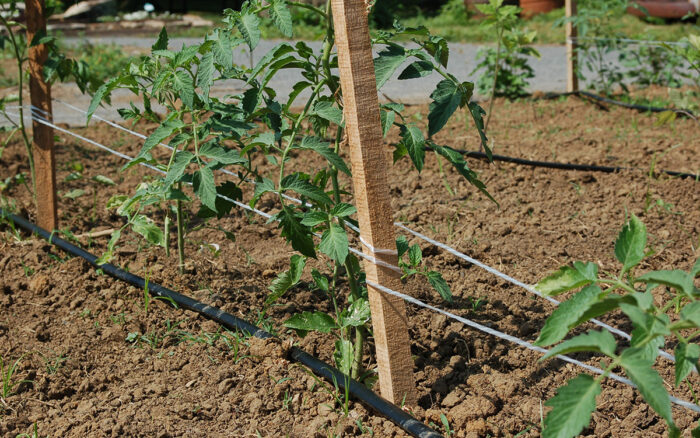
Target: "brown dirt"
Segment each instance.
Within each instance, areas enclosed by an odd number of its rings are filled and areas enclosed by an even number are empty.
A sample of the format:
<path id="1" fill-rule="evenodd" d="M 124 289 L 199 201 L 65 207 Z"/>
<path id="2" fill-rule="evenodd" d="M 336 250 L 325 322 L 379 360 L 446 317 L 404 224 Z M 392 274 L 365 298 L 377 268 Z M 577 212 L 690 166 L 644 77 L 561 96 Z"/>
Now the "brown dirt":
<path id="1" fill-rule="evenodd" d="M 215 324 L 157 302 L 144 309 L 143 292 L 100 274 L 41 241 L 16 241 L 5 227 L 0 243 L 0 354 L 6 363 L 22 358 L 14 378 L 32 381 L 18 385 L 16 394 L 4 399 L 0 435 L 13 437 L 37 425 L 40 435 L 63 436 L 321 436 L 405 436 L 397 427 L 351 400 L 347 417 L 333 398 L 331 386 L 280 355 L 280 346 L 223 332 Z M 700 253 L 700 187 L 696 181 L 648 177 L 644 170 L 610 174 L 560 171 L 472 161 L 501 208 L 477 193 L 447 167 L 442 174 L 435 159 L 429 155 L 425 170 L 418 175 L 404 158 L 389 171 L 395 218 L 529 284 L 563 264 L 576 260 L 596 261 L 604 269 L 615 269 L 612 245 L 628 211 L 637 214 L 646 223 L 655 255 L 643 268 L 688 269 Z M 419 419 L 439 425 L 443 413 L 458 437 L 539 435 L 543 403 L 578 370 L 555 360 L 539 363 L 539 355 L 467 328 L 440 315 L 408 307 L 419 402 L 414 411 Z M 114 263 L 188 295 L 275 330 L 284 338 L 297 340 L 304 349 L 330 362 L 333 338 L 312 334 L 301 340 L 281 328 L 281 322 L 296 312 L 329 306 L 323 296 L 299 286 L 259 321 L 268 283 L 287 265 L 291 251 L 273 226 L 235 209 L 230 216 L 212 223 L 236 234 L 236 242 L 227 241 L 221 232 L 205 227 L 188 235 L 189 272 L 178 276 L 174 261 L 128 232 Z M 491 129 L 495 153 L 534 159 L 648 168 L 656 156 L 656 168 L 700 173 L 698 125 L 690 120 L 678 120 L 673 127 L 655 127 L 653 117 L 615 108 L 608 113 L 575 98 L 562 101 L 497 102 Z M 423 243 L 427 263 L 444 274 L 457 300 L 452 311 L 532 342 L 553 306 L 489 274 Z M 103 207 L 113 194 L 130 192 L 147 170 L 116 171 L 124 162 L 63 135 L 57 147 L 59 193 L 82 188 L 86 194 L 74 200 L 62 197 L 59 209 L 62 226 L 76 234 L 118 226 L 123 220 Z M 599 407 L 584 435 L 597 437 L 664 436 L 666 427 L 635 390 L 608 380 L 599 399 Z M 72 130 L 133 155 L 139 146 L 125 134 L 102 125 Z M 459 118 L 435 139 L 457 148 L 475 149 L 476 137 Z M 0 158 L 0 179 L 27 171 L 20 143 L 11 143 Z M 35 218 L 27 189 L 16 185 L 1 194 L 14 200 L 20 213 Z M 439 306 L 447 306 L 418 279 L 406 285 L 408 293 Z M 699 417 L 674 407 L 674 418 L 687 436 Z M 105 247 L 107 237 L 81 241 L 98 255 Z M 66 181 L 74 161 L 85 166 L 81 179 Z M 117 187 L 99 185 L 90 179 L 99 173 L 115 180 Z M 658 369 L 672 388 L 673 368 L 661 361 Z M 315 157 L 296 156 L 299 166 L 313 166 Z M 615 316 L 607 320 L 629 331 L 627 320 Z M 691 393 L 683 387 L 673 393 L 690 401 Z M 204 243 L 219 243 L 220 254 L 210 252 Z M 375 361 L 367 349 L 365 366 L 370 369 Z M 408 111 L 425 114 L 426 107 L 411 107 Z M 456 194 L 447 193 L 445 180 Z"/>

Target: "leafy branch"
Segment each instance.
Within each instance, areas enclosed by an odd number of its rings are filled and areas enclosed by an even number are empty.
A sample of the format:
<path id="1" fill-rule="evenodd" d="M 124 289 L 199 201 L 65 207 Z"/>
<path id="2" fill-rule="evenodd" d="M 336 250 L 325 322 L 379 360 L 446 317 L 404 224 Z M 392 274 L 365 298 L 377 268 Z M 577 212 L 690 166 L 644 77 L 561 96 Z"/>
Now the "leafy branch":
<path id="1" fill-rule="evenodd" d="M 546 403 L 553 408 L 545 420 L 544 437 L 574 437 L 588 424 L 601 390 L 600 382 L 616 368 L 621 367 L 649 404 L 668 424 L 670 436 L 680 436 L 672 417 L 670 398 L 662 379 L 653 366 L 668 337 L 675 337 L 675 386 L 682 384 L 693 369 L 697 370 L 700 346 L 693 342 L 700 333 L 700 291 L 693 283 L 700 274 L 700 258 L 689 271 L 677 270 L 652 271 L 637 275 L 636 268 L 651 253 L 646 251 L 647 238 L 646 226 L 633 214 L 621 230 L 615 245 L 615 256 L 622 266 L 617 274 L 600 273 L 596 263 L 574 262 L 572 266 L 566 266 L 537 283 L 536 289 L 549 297 L 576 289 L 583 288 L 560 305 L 547 320 L 535 345 L 546 346 L 557 344 L 542 360 L 561 354 L 577 352 L 589 352 L 605 355 L 604 373 L 594 379 L 583 373 L 558 390 L 557 395 Z M 559 343 L 567 334 L 584 323 L 618 309 L 629 318 L 634 328 L 629 346 L 620 346 L 609 331 L 589 331 Z M 693 433 L 700 433 L 699 427 Z"/>

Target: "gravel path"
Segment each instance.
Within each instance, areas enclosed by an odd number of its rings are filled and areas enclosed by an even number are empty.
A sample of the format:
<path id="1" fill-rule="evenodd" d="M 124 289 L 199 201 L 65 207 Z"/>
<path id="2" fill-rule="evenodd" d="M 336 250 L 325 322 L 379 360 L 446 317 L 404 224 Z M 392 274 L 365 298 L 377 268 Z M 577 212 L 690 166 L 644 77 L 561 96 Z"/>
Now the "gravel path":
<path id="1" fill-rule="evenodd" d="M 550 45 L 537 46 L 542 58 L 530 60 L 536 76 L 530 82 L 531 91 L 556 92 L 565 90 L 566 80 L 565 47 Z M 439 79 L 437 74 L 418 80 L 400 81 L 395 77 L 386 83 L 381 90 L 380 99 L 397 101 L 405 103 L 424 103 L 429 101 L 429 96 Z M 471 73 L 476 66 L 477 51 L 484 45 L 450 43 L 451 53 L 448 70 L 461 80 L 475 81 L 477 77 Z M 120 36 L 110 37 L 90 37 L 89 41 L 94 44 L 115 44 L 135 50 L 149 48 L 156 41 L 151 38 Z M 68 102 L 81 108 L 87 108 L 90 100 L 88 96 L 81 95 L 73 84 L 58 84 L 53 87 L 53 96 Z M 101 108 L 97 113 L 101 116 L 114 121 L 121 120 L 116 109 L 126 106 L 134 97 L 131 93 L 121 90 L 113 94 L 112 107 Z M 280 99 L 286 98 L 295 83 L 301 79 L 301 75 L 291 69 L 288 73 L 280 74 L 269 83 L 277 91 Z M 84 124 L 85 116 L 57 105 L 54 111 L 56 122 L 78 125 Z M 238 93 L 242 90 L 244 84 L 240 81 L 220 81 L 212 90 L 213 95 L 220 96 Z M 263 40 L 253 52 L 252 62 L 256 63 L 267 52 L 282 41 L 276 40 Z M 241 46 L 234 51 L 234 62 L 242 64 L 250 64 L 251 58 L 246 46 Z M 170 42 L 170 48 L 176 50 L 185 45 L 191 45 L 200 42 L 201 38 L 172 38 Z M 66 44 L 78 44 L 84 39 L 73 37 L 65 38 Z M 321 42 L 308 42 L 310 46 L 316 50 L 320 50 Z"/>

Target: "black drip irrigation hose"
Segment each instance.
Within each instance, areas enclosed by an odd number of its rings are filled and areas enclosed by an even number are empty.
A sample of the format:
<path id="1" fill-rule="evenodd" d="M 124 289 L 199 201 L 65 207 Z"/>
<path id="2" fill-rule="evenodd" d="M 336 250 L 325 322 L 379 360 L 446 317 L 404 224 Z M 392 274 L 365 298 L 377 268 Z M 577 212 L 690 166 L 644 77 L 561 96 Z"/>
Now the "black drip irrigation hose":
<path id="1" fill-rule="evenodd" d="M 624 102 L 612 99 L 586 91 L 579 90 L 577 91 L 558 93 L 546 93 L 544 96 L 545 99 L 552 99 L 565 96 L 575 95 L 589 98 L 601 102 L 643 112 L 652 112 L 656 113 L 668 111 L 671 111 L 679 115 L 694 117 L 694 113 L 688 109 L 668 108 L 656 107 L 648 105 L 643 105 Z"/>
<path id="2" fill-rule="evenodd" d="M 339 370 L 296 347 L 292 347 L 289 352 L 289 358 L 306 366 L 314 372 L 343 390 L 347 389 L 349 393 L 396 424 L 412 436 L 420 438 L 438 438 L 443 436 L 398 407 L 381 397 L 361 383 L 343 374 Z M 171 290 L 160 285 L 149 282 L 147 287 L 152 295 L 172 300 L 177 306 L 197 313 L 217 323 L 230 330 L 240 331 L 262 339 L 275 338 L 272 334 L 244 320 L 238 318 L 215 307 L 209 306 L 194 299 Z M 27 231 L 39 236 L 73 256 L 81 257 L 94 267 L 113 277 L 128 283 L 140 289 L 145 288 L 146 282 L 144 278 L 127 272 L 111 264 L 97 265 L 98 257 L 64 240 L 21 217 L 6 212 L 0 207 L 0 217 L 5 218 Z"/>
<path id="3" fill-rule="evenodd" d="M 587 171 L 591 171 L 607 173 L 614 173 L 628 170 L 645 171 L 644 169 L 632 167 L 608 166 L 566 163 L 550 162 L 530 160 L 500 155 L 492 154 L 493 161 L 499 161 L 534 167 L 538 167 L 567 170 Z M 689 178 L 700 182 L 700 175 L 695 174 L 664 170 L 659 170 L 654 172 L 656 174 L 664 174 L 684 179 Z M 455 151 L 468 157 L 489 160 L 488 155 L 484 152 L 453 149 Z"/>

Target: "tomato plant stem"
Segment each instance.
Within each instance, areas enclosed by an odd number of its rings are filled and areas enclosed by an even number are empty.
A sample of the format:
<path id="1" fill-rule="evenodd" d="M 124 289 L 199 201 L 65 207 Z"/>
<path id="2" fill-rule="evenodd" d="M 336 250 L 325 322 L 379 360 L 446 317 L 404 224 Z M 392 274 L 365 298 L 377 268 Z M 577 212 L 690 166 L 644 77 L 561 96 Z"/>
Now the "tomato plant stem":
<path id="1" fill-rule="evenodd" d="M 184 275 L 184 260 L 185 256 L 184 251 L 184 237 L 183 214 L 183 208 L 181 200 L 176 200 L 176 207 L 177 237 L 178 251 L 178 262 L 179 272 Z M 178 190 L 182 190 L 182 185 L 180 182 L 178 185 Z"/>
<path id="2" fill-rule="evenodd" d="M 489 122 L 490 122 L 492 114 L 496 92 L 497 82 L 498 77 L 500 68 L 500 51 L 503 34 L 504 29 L 501 27 L 498 34 L 496 56 L 494 72 L 493 87 L 492 87 L 487 118 L 484 128 L 484 132 L 488 131 Z"/>
<path id="3" fill-rule="evenodd" d="M 32 182 L 32 198 L 36 204 L 36 174 L 32 142 L 29 138 L 24 121 L 24 103 L 23 92 L 24 76 L 25 72 L 23 66 L 25 59 L 21 52 L 21 50 L 15 34 L 9 22 L 0 14 L 0 20 L 9 36 L 9 40 L 11 44 L 15 60 L 18 70 L 17 76 L 18 80 L 18 96 L 19 118 L 18 122 L 27 154 Z"/>
<path id="4" fill-rule="evenodd" d="M 168 258 L 170 257 L 170 217 L 166 207 L 165 217 L 164 222 L 164 245 L 167 259 Z"/>

